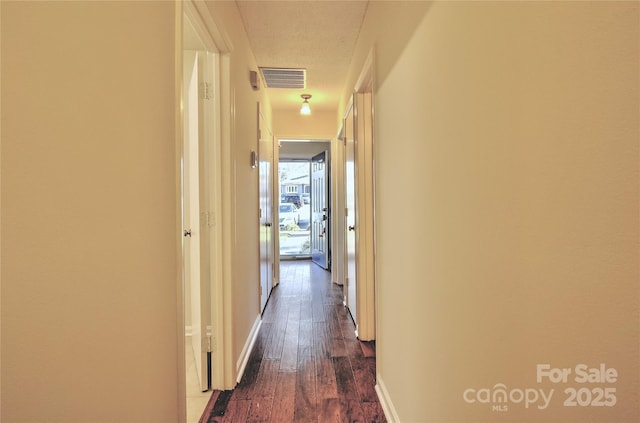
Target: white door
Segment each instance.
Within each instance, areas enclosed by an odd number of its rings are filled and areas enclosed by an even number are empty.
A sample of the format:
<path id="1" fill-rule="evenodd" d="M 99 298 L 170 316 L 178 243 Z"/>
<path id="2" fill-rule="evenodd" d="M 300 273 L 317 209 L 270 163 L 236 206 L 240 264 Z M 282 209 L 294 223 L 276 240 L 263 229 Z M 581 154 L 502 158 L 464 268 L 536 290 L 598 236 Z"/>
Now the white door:
<path id="1" fill-rule="evenodd" d="M 328 179 L 327 152 L 325 151 L 313 157 L 311 161 L 311 188 L 310 203 L 312 211 L 311 224 L 311 255 L 314 262 L 325 269 L 329 269 L 329 262 L 328 251 L 330 226 L 329 222 Z"/>
<path id="2" fill-rule="evenodd" d="M 200 198 L 201 170 L 199 166 L 202 122 L 200 118 L 201 102 L 199 94 L 200 76 L 198 63 L 199 54 L 192 51 L 184 51 L 184 58 L 183 80 L 184 88 L 184 119 L 182 185 L 183 211 L 182 215 L 184 235 L 183 240 L 183 269 L 186 293 L 188 300 L 186 307 L 190 312 L 191 339 L 196 368 L 202 390 L 206 391 L 208 387 L 206 316 L 207 307 L 201 268 L 201 246 L 206 240 L 201 231 L 201 222 L 200 217 L 204 205 Z"/>
<path id="3" fill-rule="evenodd" d="M 345 223 L 345 249 L 346 255 L 345 278 L 345 288 L 346 304 L 357 327 L 358 323 L 357 318 L 357 293 L 356 236 L 356 181 L 355 156 L 355 134 L 353 110 L 353 106 L 351 106 L 345 118 L 344 126 L 345 144 L 345 210 L 346 214 Z"/>
<path id="4" fill-rule="evenodd" d="M 273 152 L 273 136 L 267 126 L 258 105 L 258 114 L 259 126 L 258 130 L 259 138 L 258 148 L 259 164 L 260 220 L 260 308 L 263 312 L 267 302 L 273 285 L 273 273 L 275 256 L 274 249 L 273 206 L 272 174 Z"/>
<path id="5" fill-rule="evenodd" d="M 357 335 L 360 340 L 375 340 L 375 287 L 374 254 L 374 222 L 373 149 L 373 109 L 371 92 L 355 93 L 354 105 L 355 125 L 354 135 L 355 165 L 356 176 L 355 181 L 356 204 L 355 223 L 356 229 L 357 283 L 357 316 L 355 316 L 357 329 Z"/>

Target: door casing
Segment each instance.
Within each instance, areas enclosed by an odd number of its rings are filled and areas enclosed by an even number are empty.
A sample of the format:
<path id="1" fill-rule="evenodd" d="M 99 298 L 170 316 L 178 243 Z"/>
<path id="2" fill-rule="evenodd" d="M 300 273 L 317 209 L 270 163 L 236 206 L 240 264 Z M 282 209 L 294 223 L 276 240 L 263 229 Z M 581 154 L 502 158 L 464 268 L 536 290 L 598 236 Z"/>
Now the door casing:
<path id="1" fill-rule="evenodd" d="M 344 156 L 344 176 L 343 180 L 345 208 L 345 216 L 337 216 L 345 222 L 342 231 L 344 238 L 344 280 L 345 304 L 349 309 L 356 326 L 356 334 L 360 340 L 372 340 L 376 338 L 375 285 L 375 228 L 374 145 L 373 131 L 374 127 L 373 76 L 373 54 L 371 51 L 356 85 L 356 89 L 346 110 L 341 132 Z"/>
<path id="2" fill-rule="evenodd" d="M 231 212 L 230 207 L 232 191 L 228 179 L 222 176 L 230 173 L 231 151 L 231 99 L 230 46 L 213 19 L 205 2 L 201 0 L 186 0 L 182 2 L 175 2 L 176 13 L 175 32 L 175 68 L 176 104 L 181 105 L 183 98 L 183 29 L 187 24 L 193 27 L 206 52 L 212 59 L 211 65 L 217 76 L 212 82 L 211 90 L 212 96 L 211 105 L 216 111 L 208 114 L 206 129 L 210 141 L 206 144 L 202 156 L 204 167 L 212 170 L 207 175 L 208 187 L 206 191 L 204 220 L 211 229 L 206 231 L 208 250 L 210 290 L 207 298 L 211 315 L 211 347 L 212 389 L 231 389 L 235 384 L 231 345 L 231 309 L 225 306 L 224 292 L 230 291 L 231 237 L 228 231 Z M 182 193 L 180 187 L 184 119 L 181 106 L 175 110 L 176 132 L 176 219 L 181 220 Z M 186 422 L 186 371 L 184 349 L 179 349 L 177 356 L 177 365 L 179 377 L 178 394 L 178 422 Z M 184 308 L 185 294 L 181 272 L 176 278 L 176 287 L 178 294 L 177 312 L 180 317 L 176 329 L 178 345 L 182 345 L 185 339 Z M 182 248 L 178 248 L 178 263 L 185 263 Z M 176 234 L 177 245 L 182 245 L 183 235 L 182 231 Z"/>

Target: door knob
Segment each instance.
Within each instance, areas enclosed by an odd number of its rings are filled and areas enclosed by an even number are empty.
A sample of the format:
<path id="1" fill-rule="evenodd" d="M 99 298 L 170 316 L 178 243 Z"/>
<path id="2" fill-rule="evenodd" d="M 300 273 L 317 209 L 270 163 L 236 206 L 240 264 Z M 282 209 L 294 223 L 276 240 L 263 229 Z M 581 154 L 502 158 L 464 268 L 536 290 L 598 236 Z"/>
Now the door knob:
<path id="1" fill-rule="evenodd" d="M 355 230 L 355 226 L 349 226 L 348 229 L 349 231 L 353 231 Z"/>
<path id="2" fill-rule="evenodd" d="M 190 229 L 188 230 L 185 229 L 183 233 L 184 237 L 191 237 L 192 234 Z"/>

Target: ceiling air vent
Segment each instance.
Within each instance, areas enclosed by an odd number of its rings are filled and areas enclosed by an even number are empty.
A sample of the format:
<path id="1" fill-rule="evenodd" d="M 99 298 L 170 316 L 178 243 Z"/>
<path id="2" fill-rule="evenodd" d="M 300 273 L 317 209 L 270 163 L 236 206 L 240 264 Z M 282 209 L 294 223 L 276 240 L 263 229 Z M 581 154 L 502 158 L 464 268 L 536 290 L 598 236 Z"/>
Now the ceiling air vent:
<path id="1" fill-rule="evenodd" d="M 306 88 L 306 69 L 273 68 L 260 68 L 265 81 L 266 87 L 271 88 L 303 89 Z"/>

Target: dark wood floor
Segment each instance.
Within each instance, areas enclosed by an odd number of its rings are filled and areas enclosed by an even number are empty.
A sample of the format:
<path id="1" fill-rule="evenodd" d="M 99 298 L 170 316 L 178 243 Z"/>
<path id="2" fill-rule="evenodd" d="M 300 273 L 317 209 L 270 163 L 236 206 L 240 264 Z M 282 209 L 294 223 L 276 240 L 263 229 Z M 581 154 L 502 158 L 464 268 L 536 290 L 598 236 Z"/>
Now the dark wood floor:
<path id="1" fill-rule="evenodd" d="M 330 274 L 311 262 L 295 261 L 281 263 L 281 282 L 273 291 L 264 313 L 260 331 L 241 382 L 231 391 L 215 392 L 200 422 L 204 423 L 223 422 L 317 422 L 386 422 L 374 389 L 375 381 L 375 345 L 361 342 L 355 338 L 353 321 L 342 304 L 342 288 L 330 282 Z"/>

